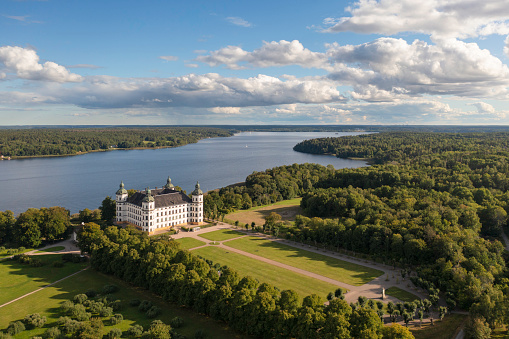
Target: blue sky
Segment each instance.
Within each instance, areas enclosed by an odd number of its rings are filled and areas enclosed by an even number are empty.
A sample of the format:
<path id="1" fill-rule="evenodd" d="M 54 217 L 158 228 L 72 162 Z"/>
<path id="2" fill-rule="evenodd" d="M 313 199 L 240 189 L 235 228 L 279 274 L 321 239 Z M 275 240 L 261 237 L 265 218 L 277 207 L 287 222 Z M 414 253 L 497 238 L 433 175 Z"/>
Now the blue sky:
<path id="1" fill-rule="evenodd" d="M 0 125 L 69 124 L 429 124 L 509 124 L 509 6 L 505 1 L 441 0 L 382 0 L 297 2 L 293 1 L 153 1 L 3 0 L 0 14 Z"/>

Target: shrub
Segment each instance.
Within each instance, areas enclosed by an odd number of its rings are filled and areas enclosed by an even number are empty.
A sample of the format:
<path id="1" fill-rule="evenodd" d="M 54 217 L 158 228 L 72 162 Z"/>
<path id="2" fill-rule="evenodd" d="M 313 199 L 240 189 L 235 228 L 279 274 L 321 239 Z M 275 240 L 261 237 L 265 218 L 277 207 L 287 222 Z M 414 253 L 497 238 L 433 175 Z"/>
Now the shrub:
<path id="1" fill-rule="evenodd" d="M 101 317 L 110 317 L 113 313 L 113 309 L 110 307 L 102 307 L 99 313 Z"/>
<path id="2" fill-rule="evenodd" d="M 15 321 L 17 322 L 11 322 L 7 328 L 7 333 L 13 336 L 25 330 L 25 328 L 24 324 L 20 321 Z"/>
<path id="3" fill-rule="evenodd" d="M 141 301 L 138 299 L 132 299 L 129 301 L 129 305 L 132 306 L 136 307 L 140 305 Z"/>
<path id="4" fill-rule="evenodd" d="M 113 328 L 108 334 L 108 338 L 111 339 L 117 339 L 121 338 L 122 334 L 122 332 L 121 330 L 117 328 Z"/>
<path id="5" fill-rule="evenodd" d="M 73 334 L 77 331 L 80 326 L 80 322 L 79 322 L 68 317 L 60 317 L 58 321 L 58 322 L 62 327 L 63 332 L 67 334 Z"/>
<path id="6" fill-rule="evenodd" d="M 71 253 L 66 253 L 62 255 L 62 260 L 65 262 L 72 262 L 73 254 Z"/>
<path id="7" fill-rule="evenodd" d="M 26 250 L 26 248 L 24 247 L 20 247 L 15 250 L 19 253 L 20 253 Z"/>
<path id="8" fill-rule="evenodd" d="M 156 306 L 152 306 L 148 311 L 147 309 L 146 316 L 149 318 L 154 318 L 160 314 L 161 314 L 162 311 L 161 308 L 160 308 Z"/>
<path id="9" fill-rule="evenodd" d="M 203 339 L 207 337 L 207 335 L 205 331 L 201 329 L 200 329 L 196 331 L 194 337 L 196 339 Z"/>
<path id="10" fill-rule="evenodd" d="M 97 292 L 93 289 L 90 289 L 86 291 L 85 294 L 86 294 L 88 298 L 95 298 L 93 297 L 97 296 Z"/>
<path id="11" fill-rule="evenodd" d="M 46 317 L 42 316 L 38 313 L 34 313 L 25 316 L 24 321 L 28 328 L 32 329 L 38 327 L 42 327 L 46 322 Z"/>
<path id="12" fill-rule="evenodd" d="M 44 337 L 47 338 L 59 338 L 61 334 L 61 332 L 59 328 L 57 327 L 51 327 L 45 332 Z"/>
<path id="13" fill-rule="evenodd" d="M 59 268 L 63 267 L 64 266 L 64 262 L 62 261 L 55 261 L 53 264 L 54 267 Z"/>
<path id="14" fill-rule="evenodd" d="M 110 321 L 111 325 L 115 325 L 121 323 L 123 320 L 123 315 L 121 314 L 114 314 L 110 319 Z"/>
<path id="15" fill-rule="evenodd" d="M 107 305 L 113 309 L 113 311 L 118 311 L 123 309 L 123 305 L 121 301 L 122 300 L 116 300 L 110 303 Z"/>
<path id="16" fill-rule="evenodd" d="M 87 295 L 85 294 L 76 294 L 73 299 L 74 303 L 79 304 L 83 304 L 84 301 L 88 299 Z"/>
<path id="17" fill-rule="evenodd" d="M 127 334 L 130 336 L 134 337 L 138 337 L 142 335 L 143 331 L 143 327 L 140 325 L 136 325 L 129 327 L 129 329 L 127 330 Z"/>
<path id="18" fill-rule="evenodd" d="M 90 313 L 86 312 L 86 310 L 84 306 L 80 304 L 76 304 L 72 310 L 70 311 L 72 319 L 73 318 L 74 318 L 79 321 L 85 321 L 90 319 L 91 315 Z"/>
<path id="19" fill-rule="evenodd" d="M 60 307 L 63 312 L 67 314 L 70 314 L 70 312 L 74 307 L 74 303 L 72 301 L 68 300 L 67 300 L 63 302 Z"/>
<path id="20" fill-rule="evenodd" d="M 100 313 L 100 312 L 104 306 L 105 305 L 101 302 L 97 301 L 91 301 L 89 308 L 89 311 L 96 314 Z"/>
<path id="21" fill-rule="evenodd" d="M 144 300 L 139 304 L 138 308 L 140 312 L 145 312 L 149 310 L 153 305 L 151 301 L 145 300 Z"/>
<path id="22" fill-rule="evenodd" d="M 31 261 L 31 257 L 25 254 L 18 254 L 13 256 L 13 260 L 17 261 L 23 264 L 26 264 L 30 262 Z"/>
<path id="23" fill-rule="evenodd" d="M 112 285 L 114 284 L 110 285 L 105 285 L 102 290 L 102 293 L 105 294 L 112 294 L 118 291 L 119 289 L 120 288 L 116 285 Z"/>
<path id="24" fill-rule="evenodd" d="M 29 260 L 29 265 L 33 267 L 40 267 L 44 265 L 44 263 L 39 259 L 31 258 L 30 262 Z"/>
<path id="25" fill-rule="evenodd" d="M 171 318 L 170 324 L 172 328 L 178 328 L 182 327 L 183 323 L 183 319 L 182 318 L 177 316 L 172 319 Z"/>
<path id="26" fill-rule="evenodd" d="M 0 339 L 12 339 L 12 336 L 7 333 L 1 332 L 0 333 Z"/>

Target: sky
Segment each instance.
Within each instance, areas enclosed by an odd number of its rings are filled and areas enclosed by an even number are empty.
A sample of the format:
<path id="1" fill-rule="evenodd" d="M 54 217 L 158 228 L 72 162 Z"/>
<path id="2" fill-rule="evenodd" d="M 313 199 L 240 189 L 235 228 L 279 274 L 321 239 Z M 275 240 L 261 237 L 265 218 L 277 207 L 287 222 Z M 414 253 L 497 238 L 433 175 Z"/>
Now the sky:
<path id="1" fill-rule="evenodd" d="M 509 3 L 505 0 L 454 0 L 264 1 L 86 0 L 0 0 L 0 125 L 215 125 L 219 124 L 406 125 L 509 125 Z"/>

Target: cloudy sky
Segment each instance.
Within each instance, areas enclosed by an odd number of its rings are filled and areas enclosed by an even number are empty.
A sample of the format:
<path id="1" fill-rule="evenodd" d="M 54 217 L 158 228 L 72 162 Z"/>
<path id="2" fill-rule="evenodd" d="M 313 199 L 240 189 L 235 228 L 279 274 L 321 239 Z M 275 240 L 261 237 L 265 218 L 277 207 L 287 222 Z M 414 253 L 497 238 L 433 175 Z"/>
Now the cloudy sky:
<path id="1" fill-rule="evenodd" d="M 1 0 L 0 17 L 0 125 L 69 124 L 454 124 L 509 124 L 509 5 L 506 0 L 378 0 L 342 1 L 320 0 L 299 2 L 294 0 L 259 1 L 79 0 Z"/>

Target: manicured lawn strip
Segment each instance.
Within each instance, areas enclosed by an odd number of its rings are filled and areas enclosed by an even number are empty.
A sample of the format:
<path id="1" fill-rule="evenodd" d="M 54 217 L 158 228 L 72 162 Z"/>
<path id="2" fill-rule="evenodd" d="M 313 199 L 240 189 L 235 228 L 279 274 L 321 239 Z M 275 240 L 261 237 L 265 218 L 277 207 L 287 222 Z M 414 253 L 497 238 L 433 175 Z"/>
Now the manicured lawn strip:
<path id="1" fill-rule="evenodd" d="M 214 246 L 210 246 L 193 250 L 192 253 L 211 260 L 215 263 L 228 266 L 238 271 L 241 276 L 249 275 L 257 279 L 261 282 L 265 282 L 277 287 L 281 290 L 292 289 L 296 291 L 302 298 L 313 293 L 320 295 L 325 301 L 328 293 L 338 288 L 337 286 L 312 278 L 266 263 Z"/>
<path id="2" fill-rule="evenodd" d="M 436 339 L 448 339 L 453 338 L 456 331 L 466 320 L 468 316 L 460 314 L 449 314 L 441 321 L 435 319 L 433 327 L 429 322 L 420 329 L 418 324 L 416 327 L 409 328 L 416 339 L 427 339 L 431 338 Z"/>
<path id="3" fill-rule="evenodd" d="M 317 253 L 307 251 L 269 240 L 252 236 L 225 242 L 224 244 L 240 250 L 254 254 L 315 273 L 339 281 L 356 286 L 360 286 L 383 274 L 383 272 L 378 270 L 333 258 Z"/>
<path id="4" fill-rule="evenodd" d="M 53 266 L 53 262 L 61 261 L 62 255 L 39 255 L 34 257 L 42 261 L 46 264 L 41 267 L 33 267 L 28 264 L 21 264 L 13 260 L 5 260 L 0 262 L 0 305 L 51 283 L 78 271 L 86 267 L 89 263 L 65 263 L 63 267 L 58 268 Z"/>
<path id="5" fill-rule="evenodd" d="M 227 329 L 225 325 L 214 320 L 191 311 L 165 302 L 160 298 L 147 291 L 133 287 L 114 277 L 102 274 L 93 270 L 89 269 L 61 282 L 4 307 L 0 309 L 0 330 L 5 330 L 10 321 L 23 319 L 25 315 L 32 313 L 39 313 L 47 317 L 47 324 L 41 329 L 20 332 L 15 339 L 28 339 L 42 334 L 50 327 L 57 326 L 56 322 L 61 315 L 59 308 L 62 302 L 73 298 L 75 294 L 83 293 L 90 288 L 100 292 L 104 285 L 113 284 L 119 286 L 120 290 L 112 295 L 123 301 L 124 307 L 119 313 L 123 314 L 124 320 L 121 324 L 110 326 L 106 318 L 102 318 L 105 325 L 104 330 L 105 335 L 114 327 L 124 331 L 134 324 L 138 324 L 147 329 L 153 319 L 149 319 L 135 307 L 129 306 L 129 299 L 151 300 L 155 305 L 160 307 L 163 311 L 157 318 L 168 324 L 170 320 L 177 316 L 183 318 L 185 324 L 176 331 L 192 339 L 196 331 L 201 328 L 207 333 L 209 338 L 221 338 L 230 339 L 243 337 Z"/>
<path id="6" fill-rule="evenodd" d="M 36 253 L 53 252 L 55 252 L 60 251 L 65 249 L 65 247 L 63 246 L 54 246 L 56 247 L 52 247 L 42 250 L 36 252 Z"/>
<path id="7" fill-rule="evenodd" d="M 222 241 L 230 239 L 239 237 L 244 235 L 244 233 L 239 232 L 227 229 L 222 229 L 224 230 L 219 230 L 201 234 L 199 234 L 199 236 L 208 240 L 215 241 Z"/>
<path id="8" fill-rule="evenodd" d="M 201 246 L 206 244 L 205 242 L 198 240 L 194 238 L 187 237 L 185 238 L 174 239 L 179 243 L 180 243 L 180 248 L 183 249 L 190 249 L 192 248 Z"/>
<path id="9" fill-rule="evenodd" d="M 385 290 L 386 294 L 394 297 L 399 299 L 404 302 L 410 302 L 421 299 L 417 296 L 411 293 L 394 286 Z"/>
<path id="10" fill-rule="evenodd" d="M 225 216 L 225 220 L 231 220 L 233 224 L 237 219 L 243 227 L 247 222 L 250 226 L 253 221 L 258 225 L 262 225 L 265 220 L 264 218 L 272 212 L 276 212 L 282 216 L 282 220 L 293 221 L 296 215 L 301 213 L 300 204 L 301 198 L 297 198 L 295 199 L 281 201 L 271 205 L 258 206 L 245 210 L 241 210 L 230 213 Z"/>

